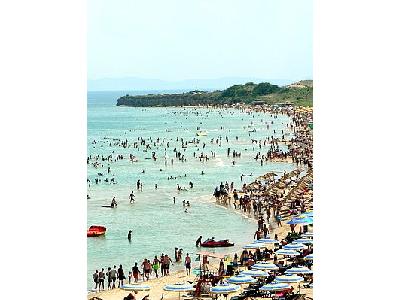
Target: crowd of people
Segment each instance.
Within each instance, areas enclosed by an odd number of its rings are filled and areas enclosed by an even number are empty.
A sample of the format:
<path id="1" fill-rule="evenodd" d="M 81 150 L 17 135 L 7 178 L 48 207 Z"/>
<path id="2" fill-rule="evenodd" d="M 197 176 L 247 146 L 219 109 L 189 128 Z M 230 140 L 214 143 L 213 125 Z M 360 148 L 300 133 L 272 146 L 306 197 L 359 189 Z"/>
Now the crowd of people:
<path id="1" fill-rule="evenodd" d="M 124 271 L 123 266 L 119 264 L 119 269 L 114 264 L 113 268 L 109 267 L 106 270 L 105 268 L 97 269 L 93 275 L 94 289 L 100 291 L 113 289 L 117 287 L 120 288 L 125 284 L 136 283 L 140 281 L 147 281 L 152 278 L 157 278 L 170 275 L 170 267 L 173 263 L 172 259 L 166 254 L 162 253 L 158 259 L 157 254 L 152 261 L 146 258 L 143 261 L 140 265 L 135 261 L 134 265 L 128 272 Z M 182 261 L 182 257 L 183 249 L 175 248 L 175 263 L 182 266 L 182 263 L 186 270 L 186 274 L 190 276 L 191 268 L 191 258 L 188 252 Z M 107 280 L 107 288 L 104 286 Z"/>

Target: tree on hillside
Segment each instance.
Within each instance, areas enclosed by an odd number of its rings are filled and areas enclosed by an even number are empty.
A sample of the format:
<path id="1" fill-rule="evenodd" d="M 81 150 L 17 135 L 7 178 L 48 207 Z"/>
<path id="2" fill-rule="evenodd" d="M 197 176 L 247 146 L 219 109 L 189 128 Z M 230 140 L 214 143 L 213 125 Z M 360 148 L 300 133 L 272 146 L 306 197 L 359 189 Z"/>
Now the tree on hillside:
<path id="1" fill-rule="evenodd" d="M 253 95 L 256 96 L 266 95 L 269 94 L 279 91 L 281 89 L 276 85 L 271 85 L 270 83 L 266 82 L 265 83 L 261 83 L 257 85 L 256 86 L 253 90 Z"/>

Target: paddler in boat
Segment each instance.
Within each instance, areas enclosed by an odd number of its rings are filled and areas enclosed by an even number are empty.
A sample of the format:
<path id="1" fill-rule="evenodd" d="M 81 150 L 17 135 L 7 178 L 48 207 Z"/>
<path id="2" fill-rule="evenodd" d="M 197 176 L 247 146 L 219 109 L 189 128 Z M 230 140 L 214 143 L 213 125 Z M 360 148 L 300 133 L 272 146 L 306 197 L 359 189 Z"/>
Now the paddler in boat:
<path id="1" fill-rule="evenodd" d="M 116 208 L 117 207 L 117 203 L 115 199 L 115 197 L 113 197 L 111 204 L 111 208 Z"/>

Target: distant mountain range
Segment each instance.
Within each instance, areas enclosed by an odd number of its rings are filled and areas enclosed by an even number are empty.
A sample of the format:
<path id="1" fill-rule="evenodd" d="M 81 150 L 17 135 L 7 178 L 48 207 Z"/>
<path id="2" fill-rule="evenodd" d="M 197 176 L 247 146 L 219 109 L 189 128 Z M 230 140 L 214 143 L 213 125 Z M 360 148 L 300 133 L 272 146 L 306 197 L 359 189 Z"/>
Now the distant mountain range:
<path id="1" fill-rule="evenodd" d="M 87 83 L 88 91 L 99 91 L 138 90 L 196 90 L 221 90 L 237 84 L 244 84 L 248 82 L 258 83 L 263 82 L 269 82 L 281 86 L 292 83 L 295 80 L 285 79 L 265 79 L 245 77 L 228 77 L 212 79 L 192 79 L 177 81 L 168 81 L 156 79 L 147 79 L 135 77 L 126 77 L 122 78 L 89 79 Z"/>

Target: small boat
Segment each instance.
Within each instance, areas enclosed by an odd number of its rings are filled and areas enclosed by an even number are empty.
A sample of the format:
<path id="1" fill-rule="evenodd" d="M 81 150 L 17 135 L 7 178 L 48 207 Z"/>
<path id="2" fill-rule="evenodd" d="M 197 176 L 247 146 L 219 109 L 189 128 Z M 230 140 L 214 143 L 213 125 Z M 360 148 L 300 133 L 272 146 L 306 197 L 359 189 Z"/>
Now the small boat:
<path id="1" fill-rule="evenodd" d="M 93 225 L 87 230 L 87 237 L 97 237 L 105 234 L 106 230 L 106 227 L 103 226 Z"/>
<path id="2" fill-rule="evenodd" d="M 209 239 L 202 243 L 201 242 L 201 246 L 204 247 L 229 247 L 234 246 L 234 243 L 229 242 L 229 240 L 221 240 L 217 241 Z"/>
<path id="3" fill-rule="evenodd" d="M 199 136 L 207 136 L 207 132 L 205 131 L 197 131 L 196 135 Z"/>

